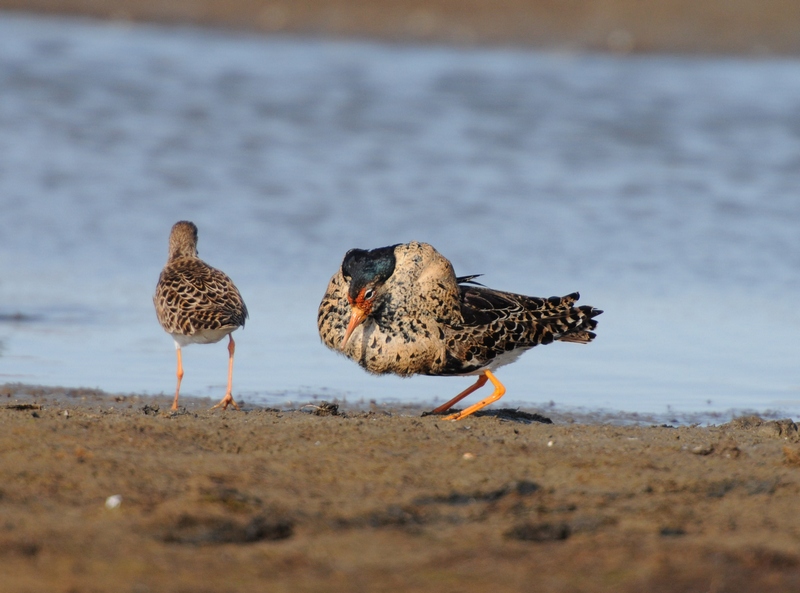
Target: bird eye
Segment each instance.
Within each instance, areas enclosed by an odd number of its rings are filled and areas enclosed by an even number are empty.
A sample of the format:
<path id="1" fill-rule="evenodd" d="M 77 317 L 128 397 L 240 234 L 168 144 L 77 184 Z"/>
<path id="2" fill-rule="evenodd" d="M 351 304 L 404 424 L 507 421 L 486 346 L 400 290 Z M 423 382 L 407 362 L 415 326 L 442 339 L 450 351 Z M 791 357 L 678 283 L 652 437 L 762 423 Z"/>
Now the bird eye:
<path id="1" fill-rule="evenodd" d="M 375 295 L 375 291 L 370 288 L 365 290 L 363 298 L 366 300 L 371 300 Z"/>

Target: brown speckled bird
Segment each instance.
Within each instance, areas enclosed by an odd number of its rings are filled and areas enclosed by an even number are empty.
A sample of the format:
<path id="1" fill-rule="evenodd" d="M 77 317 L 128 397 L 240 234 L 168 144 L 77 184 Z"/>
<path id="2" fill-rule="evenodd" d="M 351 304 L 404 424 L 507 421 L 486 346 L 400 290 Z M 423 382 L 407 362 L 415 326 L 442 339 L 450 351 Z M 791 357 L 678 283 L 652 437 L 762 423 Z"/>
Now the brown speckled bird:
<path id="1" fill-rule="evenodd" d="M 237 288 L 226 274 L 210 266 L 199 258 L 197 250 L 198 230 L 192 222 L 180 221 L 173 226 L 170 234 L 168 260 L 160 275 L 154 298 L 154 302 L 158 319 L 164 330 L 174 338 L 177 355 L 177 385 L 172 409 L 177 410 L 181 382 L 183 375 L 181 348 L 194 343 L 204 344 L 217 342 L 228 336 L 229 365 L 227 390 L 223 399 L 212 408 L 234 406 L 238 411 L 239 407 L 232 397 L 232 378 L 235 343 L 231 334 L 240 327 L 244 327 L 248 314 L 245 304 Z"/>
<path id="2" fill-rule="evenodd" d="M 541 298 L 496 291 L 471 282 L 475 276 L 457 278 L 451 263 L 429 244 L 413 242 L 370 250 L 352 249 L 345 256 L 340 269 L 331 279 L 318 311 L 318 329 L 324 345 L 354 360 L 368 371 L 376 374 L 393 373 L 400 375 L 479 375 L 476 383 L 433 411 L 441 414 L 489 381 L 495 386 L 492 395 L 460 412 L 445 417 L 451 421 L 465 418 L 502 397 L 506 390 L 493 373 L 496 368 L 514 361 L 523 352 L 535 346 L 556 341 L 588 343 L 595 337 L 596 316 L 603 312 L 590 306 L 574 306 L 580 295 L 575 293 L 562 297 Z"/>

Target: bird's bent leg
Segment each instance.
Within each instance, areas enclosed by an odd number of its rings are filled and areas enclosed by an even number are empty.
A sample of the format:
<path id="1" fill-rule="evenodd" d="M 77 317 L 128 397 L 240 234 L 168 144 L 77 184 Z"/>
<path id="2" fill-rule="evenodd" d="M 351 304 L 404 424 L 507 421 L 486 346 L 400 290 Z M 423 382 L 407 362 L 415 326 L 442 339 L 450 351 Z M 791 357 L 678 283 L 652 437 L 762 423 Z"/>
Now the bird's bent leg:
<path id="1" fill-rule="evenodd" d="M 491 381 L 495 388 L 494 392 L 490 396 L 468 408 L 458 413 L 445 417 L 445 420 L 460 420 L 476 412 L 498 400 L 505 394 L 505 388 L 489 370 L 484 371 L 484 376 Z"/>
<path id="2" fill-rule="evenodd" d="M 229 356 L 228 382 L 225 397 L 217 404 L 210 409 L 214 409 L 220 407 L 224 410 L 228 405 L 232 405 L 236 410 L 240 409 L 238 405 L 234 400 L 232 396 L 232 379 L 235 344 L 231 334 L 229 334 L 229 342 L 228 346 Z"/>
<path id="3" fill-rule="evenodd" d="M 177 370 L 176 374 L 177 378 L 177 383 L 175 395 L 171 410 L 178 410 L 178 402 L 181 383 L 184 373 L 182 365 L 182 353 L 180 347 L 176 347 L 177 359 Z"/>
<path id="4" fill-rule="evenodd" d="M 475 391 L 483 386 L 487 382 L 487 378 L 486 374 L 481 374 L 475 384 L 463 391 L 449 401 L 434 409 L 431 413 L 434 414 L 445 412 L 458 402 Z"/>

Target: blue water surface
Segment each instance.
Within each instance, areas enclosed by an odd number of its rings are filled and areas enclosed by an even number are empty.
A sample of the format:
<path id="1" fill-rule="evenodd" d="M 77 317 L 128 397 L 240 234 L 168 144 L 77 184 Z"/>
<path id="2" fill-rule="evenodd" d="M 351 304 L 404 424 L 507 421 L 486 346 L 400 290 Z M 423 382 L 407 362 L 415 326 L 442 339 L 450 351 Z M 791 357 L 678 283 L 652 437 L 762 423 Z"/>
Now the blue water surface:
<path id="1" fill-rule="evenodd" d="M 745 410 L 800 416 L 798 289 L 800 285 L 800 64 L 797 60 L 595 55 L 352 42 L 0 14 L 0 382 L 93 387 L 115 392 L 172 395 L 175 367 L 173 344 L 156 322 L 151 298 L 166 256 L 168 231 L 175 220 L 191 219 L 200 227 L 200 256 L 235 279 L 252 315 L 238 339 L 234 383 L 237 398 L 264 405 L 286 405 L 320 398 L 362 402 L 442 403 L 474 379 L 374 377 L 319 344 L 315 311 L 329 279 L 350 247 L 374 247 L 412 240 L 428 241 L 453 261 L 458 275 L 482 273 L 485 285 L 541 297 L 580 290 L 584 302 L 604 309 L 594 344 L 559 344 L 535 349 L 499 372 L 510 405 L 647 413 L 722 413 Z M 185 349 L 184 395 L 221 397 L 226 382 L 227 352 L 224 343 Z"/>

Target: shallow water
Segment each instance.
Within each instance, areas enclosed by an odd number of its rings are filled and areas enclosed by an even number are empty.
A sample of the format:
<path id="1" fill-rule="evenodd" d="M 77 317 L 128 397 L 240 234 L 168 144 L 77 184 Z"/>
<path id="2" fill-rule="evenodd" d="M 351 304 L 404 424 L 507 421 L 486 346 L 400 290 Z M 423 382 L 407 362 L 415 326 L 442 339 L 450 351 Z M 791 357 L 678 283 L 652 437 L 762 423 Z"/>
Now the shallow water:
<path id="1" fill-rule="evenodd" d="M 495 288 L 543 296 L 581 290 L 582 301 L 603 308 L 596 342 L 586 346 L 559 344 L 534 350 L 500 372 L 510 404 L 664 413 L 726 412 L 733 409 L 800 415 L 799 314 L 794 303 L 800 281 L 800 61 L 596 56 L 514 50 L 462 49 L 239 35 L 205 30 L 4 16 L 0 24 L 0 381 L 95 387 L 115 392 L 166 393 L 175 389 L 173 343 L 156 322 L 150 297 L 166 255 L 168 231 L 177 219 L 191 219 L 200 227 L 200 256 L 235 279 L 252 313 L 246 328 L 238 333 L 234 386 L 239 398 L 269 404 L 326 399 L 440 402 L 469 385 L 471 379 L 373 377 L 321 346 L 316 333 L 316 307 L 345 250 L 415 240 L 430 242 L 453 261 L 458 274 L 484 273 L 483 282 Z M 228 357 L 224 343 L 185 349 L 184 395 L 222 397 Z"/>

